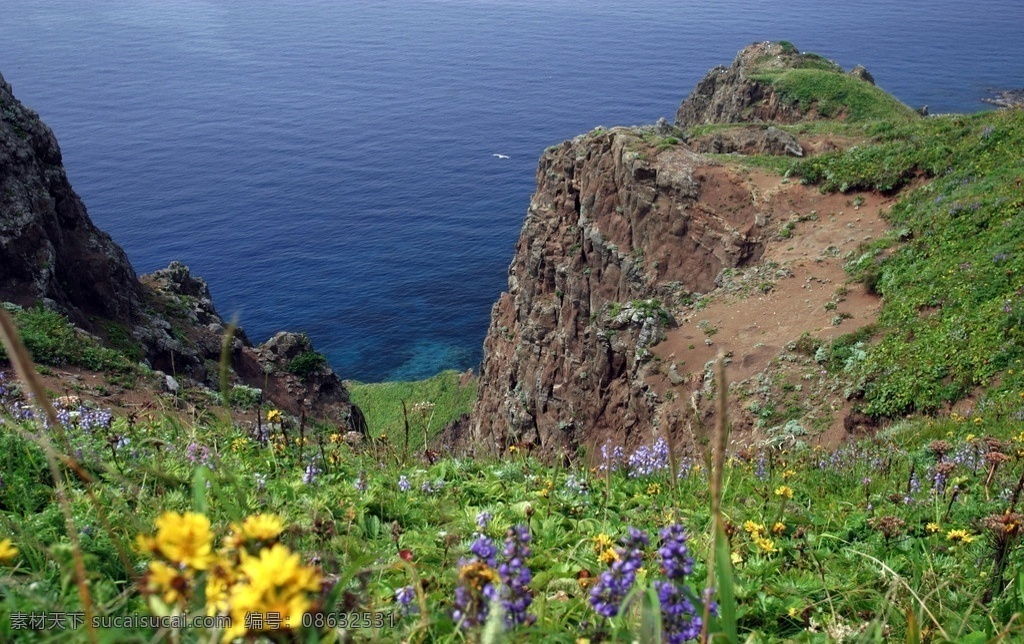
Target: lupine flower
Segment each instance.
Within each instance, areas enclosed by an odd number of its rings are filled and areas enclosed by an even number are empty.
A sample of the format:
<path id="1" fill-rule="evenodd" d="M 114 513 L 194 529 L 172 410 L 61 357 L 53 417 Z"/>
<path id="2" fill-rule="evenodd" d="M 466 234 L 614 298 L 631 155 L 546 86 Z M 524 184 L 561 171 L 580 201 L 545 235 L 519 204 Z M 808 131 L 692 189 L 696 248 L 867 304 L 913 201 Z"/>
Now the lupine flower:
<path id="1" fill-rule="evenodd" d="M 618 614 L 622 601 L 633 585 L 638 570 L 640 569 L 643 555 L 643 549 L 649 542 L 646 533 L 629 526 L 627 536 L 622 539 L 623 547 L 618 550 L 619 560 L 612 563 L 610 569 L 603 572 L 591 592 L 590 602 L 596 612 L 607 617 L 613 617 Z"/>
<path id="2" fill-rule="evenodd" d="M 476 518 L 476 522 L 478 526 L 481 530 L 485 529 L 492 519 L 494 515 L 490 512 L 485 510 L 477 514 Z"/>
<path id="3" fill-rule="evenodd" d="M 609 470 L 614 472 L 621 466 L 624 456 L 624 451 L 622 446 L 616 446 L 610 450 L 610 440 L 601 446 L 602 463 L 599 467 L 599 471 Z"/>
<path id="4" fill-rule="evenodd" d="M 526 612 L 533 599 L 533 594 L 529 587 L 532 575 L 525 561 L 530 554 L 529 542 L 531 538 L 528 525 L 520 524 L 508 530 L 503 553 L 504 561 L 497 569 L 502 582 L 501 595 L 506 624 L 510 628 L 518 624 L 533 622 L 537 617 Z"/>
<path id="5" fill-rule="evenodd" d="M 318 476 L 322 471 L 316 464 L 311 462 L 307 466 L 302 481 L 308 485 L 313 484 Z"/>
<path id="6" fill-rule="evenodd" d="M 462 563 L 459 573 L 459 582 L 455 594 L 453 617 L 463 629 L 480 625 L 486 621 L 490 603 L 498 598 L 497 582 L 499 577 L 495 569 L 497 550 L 492 540 L 484 535 L 479 535 L 470 548 L 474 556 L 469 560 Z"/>
<path id="7" fill-rule="evenodd" d="M 406 475 L 401 475 L 399 479 L 398 484 L 399 489 L 403 492 L 408 492 L 412 487 Z"/>
<path id="8" fill-rule="evenodd" d="M 628 460 L 629 470 L 629 477 L 636 478 L 647 476 L 668 469 L 669 465 L 669 456 L 667 443 L 664 439 L 659 437 L 652 446 L 642 446 L 636 449 L 630 456 Z"/>
<path id="9" fill-rule="evenodd" d="M 470 550 L 475 556 L 479 560 L 484 562 L 492 568 L 496 566 L 496 562 L 497 548 L 489 537 L 479 534 L 475 542 L 471 545 Z"/>
<path id="10" fill-rule="evenodd" d="M 413 603 L 416 598 L 414 586 L 408 585 L 395 590 L 395 598 L 400 607 L 400 611 L 403 615 L 411 613 L 417 610 Z"/>

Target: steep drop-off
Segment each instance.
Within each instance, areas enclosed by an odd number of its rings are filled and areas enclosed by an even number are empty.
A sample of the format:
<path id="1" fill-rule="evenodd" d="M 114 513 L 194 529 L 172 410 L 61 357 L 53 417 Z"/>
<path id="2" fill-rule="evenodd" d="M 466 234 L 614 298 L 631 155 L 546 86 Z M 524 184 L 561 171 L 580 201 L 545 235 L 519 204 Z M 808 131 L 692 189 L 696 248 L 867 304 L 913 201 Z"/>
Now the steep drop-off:
<path id="1" fill-rule="evenodd" d="M 177 388 L 179 379 L 207 386 L 219 386 L 219 366 L 225 334 L 232 327 L 217 313 L 207 284 L 178 262 L 139 280 L 124 251 L 91 221 L 85 207 L 67 179 L 56 137 L 35 112 L 21 104 L 13 95 L 11 87 L 0 76 L 0 301 L 26 307 L 42 305 L 64 314 L 83 331 L 105 340 L 112 340 L 156 370 L 172 375 L 168 387 Z M 350 429 L 366 430 L 361 412 L 349 402 L 348 392 L 340 379 L 325 363 L 295 374 L 294 359 L 315 352 L 305 336 L 282 333 L 256 348 L 240 329 L 233 329 L 229 353 L 233 369 L 232 381 L 263 389 L 268 401 L 293 414 L 331 421 Z"/>
<path id="2" fill-rule="evenodd" d="M 700 393 L 705 387 L 704 361 L 722 346 L 734 356 L 742 356 L 742 378 L 761 372 L 805 330 L 833 336 L 828 316 L 798 312 L 794 322 L 763 341 L 713 338 L 716 322 L 702 319 L 698 312 L 709 303 L 698 294 L 748 292 L 757 283 L 763 297 L 781 280 L 794 280 L 804 251 L 818 256 L 817 274 L 800 275 L 818 285 L 843 278 L 838 252 L 853 252 L 861 228 L 884 228 L 876 214 L 863 219 L 844 195 L 825 197 L 812 188 L 707 153 L 748 153 L 800 156 L 849 144 L 822 136 L 796 137 L 769 124 L 823 118 L 857 118 L 862 105 L 845 109 L 840 103 L 792 98 L 771 81 L 792 68 L 842 76 L 855 93 L 885 96 L 862 69 L 850 75 L 820 57 L 800 54 L 789 44 L 760 43 L 743 50 L 731 67 L 712 70 L 679 109 L 675 128 L 663 122 L 651 127 L 600 129 L 546 150 L 539 163 L 537 183 L 509 272 L 509 289 L 494 306 L 480 378 L 480 396 L 469 420 L 454 429 L 457 439 L 476 450 L 498 451 L 520 443 L 554 454 L 604 442 L 632 445 L 648 441 L 661 422 L 675 422 L 693 405 L 706 417 Z M 805 222 L 817 219 L 830 210 L 829 227 L 811 238 L 822 246 L 794 251 L 788 237 Z M 774 314 L 755 298 L 742 302 L 735 299 L 729 304 L 748 327 Z M 844 314 L 844 332 L 870 321 L 870 302 L 857 300 L 861 310 Z M 694 132 L 686 128 L 715 123 L 751 123 L 742 127 Z M 689 353 L 690 363 L 665 353 L 665 347 Z M 875 194 L 866 205 L 876 210 L 887 204 Z M 899 105 L 900 113 L 911 119 L 912 111 Z M 841 226 L 843 237 L 829 240 Z"/>

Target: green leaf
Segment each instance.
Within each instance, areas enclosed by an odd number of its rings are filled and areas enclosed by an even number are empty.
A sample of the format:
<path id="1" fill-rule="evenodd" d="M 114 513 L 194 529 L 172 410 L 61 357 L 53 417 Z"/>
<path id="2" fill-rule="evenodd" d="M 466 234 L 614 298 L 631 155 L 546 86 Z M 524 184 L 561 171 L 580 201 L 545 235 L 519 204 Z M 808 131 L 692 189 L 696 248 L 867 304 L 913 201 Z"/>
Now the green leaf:
<path id="1" fill-rule="evenodd" d="M 194 470 L 192 487 L 193 497 L 193 508 L 195 512 L 206 515 L 209 510 L 209 506 L 206 493 L 207 489 L 206 485 L 209 471 L 206 467 L 200 466 Z"/>

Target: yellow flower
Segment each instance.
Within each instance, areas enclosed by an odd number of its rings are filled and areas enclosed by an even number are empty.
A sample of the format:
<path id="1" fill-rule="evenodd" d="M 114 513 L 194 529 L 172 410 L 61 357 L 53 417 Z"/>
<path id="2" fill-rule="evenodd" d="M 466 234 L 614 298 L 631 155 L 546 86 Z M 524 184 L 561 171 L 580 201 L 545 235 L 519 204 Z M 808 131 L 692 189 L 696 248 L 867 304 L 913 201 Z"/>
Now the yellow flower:
<path id="1" fill-rule="evenodd" d="M 662 491 L 661 485 L 658 483 L 650 483 L 647 489 L 647 495 L 656 495 L 661 493 Z"/>
<path id="2" fill-rule="evenodd" d="M 789 617 L 794 618 L 798 617 L 801 612 L 798 607 L 794 606 L 788 609 L 787 614 Z"/>
<path id="3" fill-rule="evenodd" d="M 149 593 L 158 595 L 165 605 L 172 606 L 187 600 L 193 579 L 191 569 L 179 569 L 162 561 L 155 560 L 150 562 L 146 579 L 146 589 Z"/>
<path id="4" fill-rule="evenodd" d="M 949 531 L 946 536 L 948 540 L 965 544 L 971 543 L 974 539 L 965 529 L 955 529 Z"/>
<path id="5" fill-rule="evenodd" d="M 595 552 L 599 553 L 612 546 L 613 545 L 613 541 L 609 535 L 601 532 L 600 534 L 593 538 Z"/>
<path id="6" fill-rule="evenodd" d="M 972 422 L 976 424 L 979 424 L 983 422 L 981 417 L 975 417 Z"/>
<path id="7" fill-rule="evenodd" d="M 459 581 L 477 591 L 483 591 L 485 585 L 492 584 L 499 579 L 497 572 L 492 568 L 483 562 L 471 562 L 461 567 L 459 573 Z"/>
<path id="8" fill-rule="evenodd" d="M 310 594 L 319 591 L 321 578 L 317 569 L 301 565 L 299 555 L 292 553 L 285 545 L 277 544 L 271 548 L 261 550 L 258 556 L 243 555 L 243 560 L 238 569 L 239 581 L 231 587 L 229 599 L 232 626 L 224 633 L 224 641 L 230 641 L 246 633 L 246 614 L 259 613 L 265 617 L 272 612 L 280 615 L 282 628 L 295 629 L 301 626 L 302 616 L 314 605 Z"/>
<path id="9" fill-rule="evenodd" d="M 929 534 L 933 534 L 941 531 L 941 528 L 939 524 L 934 522 L 929 522 L 926 526 L 926 530 Z"/>
<path id="10" fill-rule="evenodd" d="M 777 496 L 783 497 L 787 499 L 793 499 L 793 490 L 789 487 L 785 485 L 782 485 L 773 492 Z"/>
<path id="11" fill-rule="evenodd" d="M 779 535 L 785 532 L 787 527 L 784 523 L 780 522 L 776 522 L 772 528 L 772 532 L 777 535 Z"/>
<path id="12" fill-rule="evenodd" d="M 620 559 L 618 553 L 612 548 L 607 548 L 601 552 L 598 556 L 598 562 L 608 565 Z"/>
<path id="13" fill-rule="evenodd" d="M 753 537 L 755 537 L 766 532 L 766 529 L 764 525 L 748 520 L 743 525 L 743 529 Z"/>
<path id="14" fill-rule="evenodd" d="M 769 538 L 758 535 L 753 537 L 755 543 L 759 549 L 767 554 L 772 554 L 778 551 L 773 541 Z"/>
<path id="15" fill-rule="evenodd" d="M 206 582 L 205 590 L 206 608 L 206 615 L 226 614 L 229 610 L 229 600 L 231 588 L 237 580 L 236 572 L 227 566 L 217 564 L 212 568 Z"/>
<path id="16" fill-rule="evenodd" d="M 510 445 L 508 448 L 509 453 L 514 454 L 519 451 L 519 448 L 515 445 Z"/>
<path id="17" fill-rule="evenodd" d="M 277 515 L 271 514 L 258 514 L 247 517 L 242 524 L 241 531 L 245 538 L 250 540 L 264 542 L 275 542 L 284 529 L 283 522 Z"/>
<path id="18" fill-rule="evenodd" d="M 782 477 L 784 481 L 787 480 L 792 477 L 795 476 L 796 472 L 795 471 L 791 469 L 787 469 L 782 473 Z"/>
<path id="19" fill-rule="evenodd" d="M 730 556 L 730 559 L 733 565 L 738 565 L 744 561 L 743 556 L 739 552 L 733 551 Z"/>
<path id="20" fill-rule="evenodd" d="M 13 560 L 17 556 L 19 552 L 18 548 L 14 546 L 11 540 L 6 538 L 0 541 L 0 563 L 7 563 Z"/>
<path id="21" fill-rule="evenodd" d="M 166 512 L 155 520 L 157 534 L 152 540 L 145 538 L 139 539 L 139 544 L 148 546 L 152 550 L 171 562 L 184 565 L 196 570 L 205 570 L 213 560 L 212 546 L 213 540 L 209 519 L 202 514 L 191 512 L 180 514 L 173 512 Z"/>
<path id="22" fill-rule="evenodd" d="M 282 415 L 281 410 L 273 409 L 268 411 L 266 416 L 267 422 L 272 423 L 280 422 L 282 419 Z"/>

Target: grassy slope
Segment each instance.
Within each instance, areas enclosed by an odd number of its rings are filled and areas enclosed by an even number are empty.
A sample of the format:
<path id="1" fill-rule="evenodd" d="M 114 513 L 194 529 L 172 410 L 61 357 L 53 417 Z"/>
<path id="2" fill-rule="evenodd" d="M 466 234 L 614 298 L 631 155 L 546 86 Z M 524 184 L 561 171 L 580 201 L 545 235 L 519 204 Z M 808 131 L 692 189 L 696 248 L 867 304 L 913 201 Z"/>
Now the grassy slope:
<path id="1" fill-rule="evenodd" d="M 461 373 L 456 371 L 446 371 L 423 381 L 370 383 L 347 382 L 352 400 L 365 414 L 371 434 L 375 436 L 386 435 L 391 443 L 399 445 L 404 441 L 405 425 L 402 406 L 404 401 L 410 429 L 409 444 L 412 450 L 421 449 L 425 430 L 430 438 L 450 422 L 471 410 L 477 391 L 475 379 L 465 386 L 460 386 Z"/>

